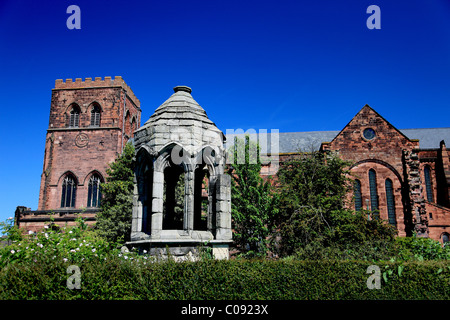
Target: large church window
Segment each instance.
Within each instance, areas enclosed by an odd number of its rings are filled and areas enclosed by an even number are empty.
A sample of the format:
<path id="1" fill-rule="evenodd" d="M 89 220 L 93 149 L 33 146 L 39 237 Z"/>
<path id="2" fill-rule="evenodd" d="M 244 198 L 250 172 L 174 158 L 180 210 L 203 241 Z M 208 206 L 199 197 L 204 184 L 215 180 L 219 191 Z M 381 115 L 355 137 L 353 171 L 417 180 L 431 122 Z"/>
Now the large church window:
<path id="1" fill-rule="evenodd" d="M 88 195 L 87 206 L 90 207 L 98 207 L 100 206 L 101 194 L 100 186 L 101 180 L 100 176 L 96 174 L 93 174 L 89 181 L 88 188 Z"/>
<path id="2" fill-rule="evenodd" d="M 429 166 L 428 165 L 424 167 L 425 182 L 426 186 L 426 191 L 427 199 L 429 202 L 433 202 L 434 201 L 433 197 L 433 193 L 431 179 L 431 170 Z"/>
<path id="3" fill-rule="evenodd" d="M 394 194 L 393 189 L 393 185 L 392 180 L 388 179 L 386 179 L 385 184 L 386 194 L 386 198 L 388 213 L 388 220 L 390 224 L 396 226 L 395 202 Z"/>
<path id="4" fill-rule="evenodd" d="M 375 170 L 371 169 L 369 171 L 369 180 L 370 196 L 371 210 L 374 211 L 379 209 L 378 198 L 377 187 L 376 178 L 376 174 Z"/>
<path id="5" fill-rule="evenodd" d="M 76 193 L 77 184 L 74 176 L 70 174 L 69 174 L 64 178 L 62 186 L 61 205 L 62 208 L 73 207 L 75 207 Z"/>
<path id="6" fill-rule="evenodd" d="M 362 200 L 361 187 L 361 183 L 357 178 L 354 182 L 354 188 L 355 206 L 355 211 L 360 211 L 362 208 Z"/>

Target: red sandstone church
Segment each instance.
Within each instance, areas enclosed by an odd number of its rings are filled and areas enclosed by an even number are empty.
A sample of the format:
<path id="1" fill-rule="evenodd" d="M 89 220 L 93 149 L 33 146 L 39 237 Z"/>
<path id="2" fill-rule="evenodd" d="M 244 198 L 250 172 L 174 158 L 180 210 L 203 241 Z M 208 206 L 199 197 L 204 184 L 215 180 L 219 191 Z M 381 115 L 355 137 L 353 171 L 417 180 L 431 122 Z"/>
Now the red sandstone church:
<path id="1" fill-rule="evenodd" d="M 354 198 L 354 209 L 378 210 L 381 218 L 396 226 L 399 236 L 408 236 L 414 233 L 444 242 L 448 241 L 450 230 L 450 153 L 446 148 L 445 141 L 450 141 L 450 128 L 412 129 L 397 129 L 366 104 L 340 132 L 330 131 L 279 133 L 279 160 L 283 161 L 298 154 L 299 150 L 315 148 L 325 152 L 337 152 L 341 158 L 352 162 L 351 171 L 354 182 L 354 193 L 349 196 Z M 94 223 L 101 201 L 100 183 L 105 181 L 107 167 L 122 150 L 140 124 L 141 109 L 139 101 L 121 77 L 92 78 L 56 81 L 52 94 L 49 125 L 47 130 L 43 170 L 41 180 L 38 210 L 34 211 L 24 207 L 18 207 L 16 211 L 16 223 L 26 230 L 37 231 L 50 222 L 50 215 L 56 225 L 73 224 L 78 212 L 90 223 Z M 278 166 L 270 164 L 263 168 L 262 175 L 275 174 Z"/>

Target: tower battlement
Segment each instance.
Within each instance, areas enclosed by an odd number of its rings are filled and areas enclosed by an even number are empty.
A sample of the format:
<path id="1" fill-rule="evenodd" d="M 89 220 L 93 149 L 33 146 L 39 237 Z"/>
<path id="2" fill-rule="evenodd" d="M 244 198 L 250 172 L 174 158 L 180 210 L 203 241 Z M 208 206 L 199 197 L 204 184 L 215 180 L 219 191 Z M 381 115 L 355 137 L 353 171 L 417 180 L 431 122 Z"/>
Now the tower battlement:
<path id="1" fill-rule="evenodd" d="M 114 80 L 110 76 L 106 76 L 103 81 L 102 77 L 95 77 L 93 81 L 92 78 L 85 78 L 84 82 L 81 78 L 76 78 L 74 82 L 71 78 L 63 80 L 64 79 L 55 79 L 55 88 L 52 90 L 65 89 L 83 89 L 88 88 L 111 87 L 122 87 L 127 93 L 131 100 L 135 103 L 137 107 L 140 107 L 140 102 L 134 94 L 130 87 L 127 85 L 121 76 L 115 76 Z"/>

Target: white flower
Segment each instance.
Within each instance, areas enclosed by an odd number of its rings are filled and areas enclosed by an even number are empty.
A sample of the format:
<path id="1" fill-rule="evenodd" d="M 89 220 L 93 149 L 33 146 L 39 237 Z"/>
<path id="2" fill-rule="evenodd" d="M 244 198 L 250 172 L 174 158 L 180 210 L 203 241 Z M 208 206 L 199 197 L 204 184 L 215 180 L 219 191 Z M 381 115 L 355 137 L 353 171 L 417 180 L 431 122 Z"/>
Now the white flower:
<path id="1" fill-rule="evenodd" d="M 63 261 L 66 262 L 69 260 L 67 258 L 63 258 Z"/>
<path id="2" fill-rule="evenodd" d="M 73 241 L 76 241 L 78 239 L 75 238 L 73 238 L 69 240 Z"/>
<path id="3" fill-rule="evenodd" d="M 128 259 L 128 257 L 126 256 L 123 257 L 126 259 Z"/>
<path id="4" fill-rule="evenodd" d="M 74 252 L 75 254 L 76 250 L 72 249 L 71 249 L 70 252 Z"/>
<path id="5" fill-rule="evenodd" d="M 69 233 L 70 235 L 72 232 L 72 230 L 70 230 Z"/>
<path id="6" fill-rule="evenodd" d="M 48 237 L 48 233 L 46 233 L 44 234 L 47 239 Z"/>
<path id="7" fill-rule="evenodd" d="M 13 217 L 8 217 L 7 220 L 13 220 Z"/>
<path id="8" fill-rule="evenodd" d="M 32 230 L 29 230 L 28 233 L 30 235 L 34 233 Z"/>
<path id="9" fill-rule="evenodd" d="M 43 227 L 46 229 L 48 229 L 49 228 L 47 224 L 46 226 Z"/>
<path id="10" fill-rule="evenodd" d="M 95 247 L 93 250 L 92 248 L 92 252 L 95 252 L 96 251 Z"/>
<path id="11" fill-rule="evenodd" d="M 144 254 L 147 253 L 147 250 L 144 249 L 143 252 Z"/>
<path id="12" fill-rule="evenodd" d="M 15 250 L 13 250 L 9 251 L 13 254 L 15 253 Z"/>

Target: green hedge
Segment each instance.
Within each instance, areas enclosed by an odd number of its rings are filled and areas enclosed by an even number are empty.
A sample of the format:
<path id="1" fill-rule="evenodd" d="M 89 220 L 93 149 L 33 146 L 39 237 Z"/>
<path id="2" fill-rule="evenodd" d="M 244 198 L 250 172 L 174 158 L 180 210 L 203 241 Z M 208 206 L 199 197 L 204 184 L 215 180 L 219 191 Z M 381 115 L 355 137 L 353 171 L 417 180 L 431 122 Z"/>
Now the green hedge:
<path id="1" fill-rule="evenodd" d="M 366 271 L 371 262 L 352 261 L 246 260 L 239 259 L 227 261 L 204 260 L 197 262 L 157 262 L 144 264 L 141 260 L 125 260 L 118 258 L 104 260 L 90 261 L 79 265 L 81 273 L 81 289 L 68 289 L 66 284 L 67 278 L 72 275 L 66 273 L 69 264 L 58 261 L 44 263 L 12 263 L 3 267 L 0 273 L 0 299 L 178 299 L 228 299 L 232 300 L 261 299 L 268 300 L 287 299 L 449 299 L 450 265 L 448 261 L 380 262 L 376 264 L 381 270 L 381 289 L 368 289 L 366 284 L 369 276 Z"/>

